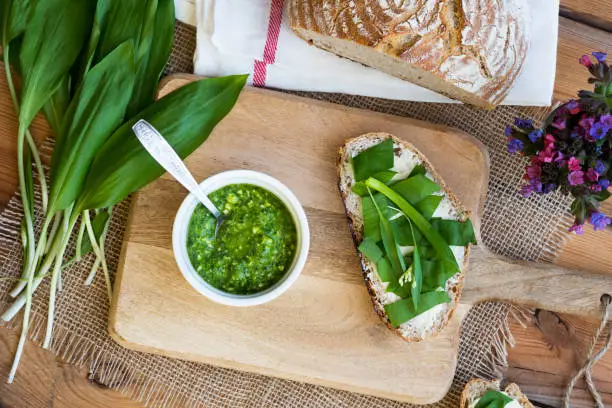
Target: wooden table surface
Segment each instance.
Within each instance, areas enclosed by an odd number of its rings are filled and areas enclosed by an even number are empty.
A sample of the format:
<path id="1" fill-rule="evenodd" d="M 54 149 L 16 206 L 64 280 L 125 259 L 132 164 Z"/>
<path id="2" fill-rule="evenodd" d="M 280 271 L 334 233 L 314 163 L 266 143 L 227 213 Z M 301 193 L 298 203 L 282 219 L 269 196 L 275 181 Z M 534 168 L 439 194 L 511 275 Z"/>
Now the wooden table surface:
<path id="1" fill-rule="evenodd" d="M 510 326 L 517 345 L 508 352 L 509 367 L 505 374 L 507 380 L 516 382 L 533 401 L 555 407 L 560 405 L 565 386 L 574 372 L 583 361 L 583 353 L 598 322 L 591 322 L 538 309 L 533 318 L 521 325 L 515 322 Z M 17 378 L 11 386 L 0 382 L 0 408 L 45 407 L 142 407 L 139 403 L 127 399 L 95 379 L 88 379 L 87 370 L 62 363 L 57 357 L 29 342 L 26 347 Z M 576 61 L 582 54 L 592 51 L 612 51 L 612 0 L 561 0 L 561 11 L 555 99 L 566 99 L 574 96 L 576 91 L 586 85 L 587 73 Z M 588 229 L 582 237 L 574 237 L 567 243 L 556 263 L 566 266 L 583 268 L 603 273 L 612 273 L 612 231 L 609 227 L 605 232 L 594 233 Z M 0 139 L 0 209 L 6 204 L 15 187 L 14 140 Z M 594 369 L 594 380 L 607 405 L 612 405 L 612 351 Z M 16 333 L 0 328 L 0 374 L 8 371 L 18 339 Z M 574 392 L 573 407 L 594 407 L 582 381 Z M 604 211 L 612 214 L 612 201 L 604 205 Z M 0 115 L 12 115 L 5 108 Z"/>

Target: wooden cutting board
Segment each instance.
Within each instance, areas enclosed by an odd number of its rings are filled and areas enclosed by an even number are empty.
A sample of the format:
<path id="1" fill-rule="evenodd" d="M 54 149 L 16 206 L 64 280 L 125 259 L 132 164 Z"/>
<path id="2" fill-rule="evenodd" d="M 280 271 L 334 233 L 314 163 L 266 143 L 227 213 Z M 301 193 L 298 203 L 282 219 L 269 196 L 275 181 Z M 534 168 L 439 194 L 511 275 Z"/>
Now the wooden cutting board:
<path id="1" fill-rule="evenodd" d="M 595 316 L 600 296 L 604 291 L 612 292 L 612 278 L 544 265 L 513 263 L 493 256 L 481 246 L 473 251 L 462 302 L 447 328 L 437 337 L 422 343 L 405 343 L 385 327 L 372 310 L 337 188 L 335 161 L 338 147 L 345 139 L 369 132 L 385 131 L 414 143 L 430 160 L 453 191 L 474 214 L 473 221 L 477 229 L 488 180 L 488 155 L 483 145 L 462 132 L 417 121 L 310 100 L 276 92 L 246 88 L 233 111 L 215 130 L 208 141 L 186 160 L 190 169 L 199 180 L 221 171 L 240 168 L 265 172 L 279 179 L 293 191 L 306 209 L 311 231 L 311 246 L 308 262 L 300 278 L 284 295 L 266 305 L 250 308 L 225 307 L 206 300 L 188 285 L 176 267 L 170 243 L 174 216 L 187 192 L 167 174 L 134 197 L 116 282 L 109 324 L 111 336 L 127 348 L 338 388 L 408 402 L 424 404 L 440 400 L 449 389 L 455 371 L 461 321 L 469 309 L 469 304 L 486 299 L 501 299 L 553 310 Z M 167 78 L 159 94 L 166 94 L 197 77 L 186 75 Z"/>

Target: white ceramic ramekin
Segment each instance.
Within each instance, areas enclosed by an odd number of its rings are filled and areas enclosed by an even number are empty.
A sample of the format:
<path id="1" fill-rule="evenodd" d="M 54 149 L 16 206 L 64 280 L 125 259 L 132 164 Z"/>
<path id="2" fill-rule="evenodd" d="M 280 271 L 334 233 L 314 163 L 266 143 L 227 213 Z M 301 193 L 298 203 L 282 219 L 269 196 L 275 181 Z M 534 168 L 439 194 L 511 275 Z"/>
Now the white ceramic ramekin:
<path id="1" fill-rule="evenodd" d="M 286 206 L 290 212 L 296 225 L 297 235 L 296 253 L 291 265 L 282 279 L 270 288 L 258 293 L 247 295 L 239 295 L 227 293 L 216 288 L 209 284 L 196 272 L 189 259 L 186 245 L 188 228 L 190 219 L 198 203 L 197 199 L 191 194 L 187 196 L 178 210 L 173 227 L 173 250 L 177 264 L 184 277 L 194 289 L 211 300 L 221 304 L 232 306 L 250 306 L 259 305 L 270 301 L 281 295 L 293 284 L 300 274 L 305 264 L 309 250 L 310 238 L 308 222 L 304 211 L 300 203 L 293 193 L 284 184 L 272 177 L 263 173 L 246 170 L 233 170 L 215 174 L 204 181 L 199 185 L 205 193 L 209 194 L 225 186 L 232 184 L 251 184 L 264 188 L 278 197 Z"/>

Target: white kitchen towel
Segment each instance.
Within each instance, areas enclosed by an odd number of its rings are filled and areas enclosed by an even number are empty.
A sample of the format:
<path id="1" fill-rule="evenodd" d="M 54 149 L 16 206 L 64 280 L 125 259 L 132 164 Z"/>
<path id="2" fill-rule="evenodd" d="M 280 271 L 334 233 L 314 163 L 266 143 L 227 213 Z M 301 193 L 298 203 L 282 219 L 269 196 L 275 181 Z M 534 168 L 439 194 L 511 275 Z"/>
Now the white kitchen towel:
<path id="1" fill-rule="evenodd" d="M 174 0 L 175 8 L 175 17 L 180 21 L 189 25 L 196 26 L 197 22 L 196 17 L 196 0 Z"/>
<path id="2" fill-rule="evenodd" d="M 195 73 L 206 76 L 217 76 L 246 73 L 250 74 L 249 83 L 256 86 L 295 90 L 353 94 L 390 99 L 431 102 L 454 102 L 434 92 L 311 46 L 294 34 L 287 24 L 283 14 L 285 0 L 196 0 L 197 46 L 194 62 Z M 551 104 L 555 77 L 558 28 L 559 0 L 528 0 L 532 16 L 530 26 L 532 41 L 523 70 L 503 104 L 530 106 L 547 106 Z"/>

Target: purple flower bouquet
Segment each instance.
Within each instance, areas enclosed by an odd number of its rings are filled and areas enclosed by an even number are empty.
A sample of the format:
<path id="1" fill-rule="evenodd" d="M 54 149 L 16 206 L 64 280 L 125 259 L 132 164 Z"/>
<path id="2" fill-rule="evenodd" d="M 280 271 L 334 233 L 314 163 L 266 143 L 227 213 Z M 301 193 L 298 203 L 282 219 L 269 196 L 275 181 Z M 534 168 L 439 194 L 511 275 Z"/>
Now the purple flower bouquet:
<path id="1" fill-rule="evenodd" d="M 531 120 L 517 118 L 513 125 L 507 125 L 505 133 L 508 138 L 508 152 L 512 154 L 519 153 L 529 157 L 530 161 L 524 177 L 527 182 L 521 189 L 521 194 L 526 197 L 533 193 L 546 194 L 558 190 L 565 194 L 570 194 L 575 198 L 570 209 L 576 219 L 569 231 L 582 234 L 584 223 L 588 220 L 595 230 L 602 230 L 611 223 L 611 219 L 599 211 L 600 203 L 610 197 L 609 187 L 612 176 L 612 72 L 606 61 L 606 54 L 601 52 L 593 52 L 594 61 L 586 54 L 578 61 L 590 71 L 589 83 L 594 85 L 594 91 L 582 90 L 578 92 L 579 100 L 571 100 L 555 109 L 544 122 L 541 128 L 536 128 Z"/>

